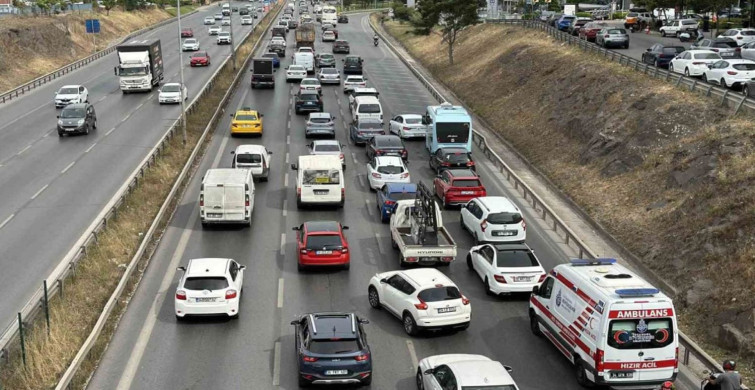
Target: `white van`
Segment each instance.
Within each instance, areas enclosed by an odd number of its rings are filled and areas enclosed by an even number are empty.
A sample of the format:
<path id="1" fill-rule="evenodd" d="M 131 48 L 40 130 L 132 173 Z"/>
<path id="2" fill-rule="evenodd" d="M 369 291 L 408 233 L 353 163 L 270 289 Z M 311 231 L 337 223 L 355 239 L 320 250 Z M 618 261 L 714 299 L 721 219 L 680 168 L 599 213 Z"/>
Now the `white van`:
<path id="1" fill-rule="evenodd" d="M 294 59 L 293 64 L 303 66 L 306 70 L 308 74 L 314 73 L 314 57 L 313 53 L 309 52 L 298 52 L 294 54 Z"/>
<path id="2" fill-rule="evenodd" d="M 371 96 L 359 96 L 354 99 L 354 108 L 352 111 L 352 121 L 357 121 L 358 119 L 369 118 L 379 119 L 382 123 L 383 119 L 383 112 L 382 107 L 377 97 Z"/>
<path id="3" fill-rule="evenodd" d="M 272 152 L 268 151 L 264 145 L 254 145 L 248 144 L 246 145 L 239 145 L 235 151 L 230 152 L 233 155 L 232 168 L 242 168 L 249 169 L 252 173 L 253 177 L 257 177 L 262 181 L 268 181 Z"/>
<path id="4" fill-rule="evenodd" d="M 678 373 L 678 334 L 677 321 L 672 300 L 628 269 L 616 263 L 616 259 L 598 259 L 584 260 L 576 259 L 567 264 L 557 265 L 539 288 L 534 286 L 529 305 L 530 327 L 535 335 L 545 335 L 567 359 L 575 365 L 577 382 L 585 386 L 596 384 L 611 387 L 653 388 L 668 380 L 673 381 Z"/>
<path id="5" fill-rule="evenodd" d="M 300 209 L 305 205 L 311 204 L 316 205 L 336 205 L 342 208 L 345 201 L 345 189 L 342 164 L 338 155 L 305 155 L 299 157 L 299 163 L 290 165 L 293 169 L 298 171 L 296 188 L 297 190 L 297 205 Z"/>
<path id="6" fill-rule="evenodd" d="M 221 169 L 208 169 L 203 178 L 199 196 L 200 218 L 203 228 L 211 224 L 243 224 L 251 226 L 255 188 L 252 173 L 249 169 L 219 168 Z"/>

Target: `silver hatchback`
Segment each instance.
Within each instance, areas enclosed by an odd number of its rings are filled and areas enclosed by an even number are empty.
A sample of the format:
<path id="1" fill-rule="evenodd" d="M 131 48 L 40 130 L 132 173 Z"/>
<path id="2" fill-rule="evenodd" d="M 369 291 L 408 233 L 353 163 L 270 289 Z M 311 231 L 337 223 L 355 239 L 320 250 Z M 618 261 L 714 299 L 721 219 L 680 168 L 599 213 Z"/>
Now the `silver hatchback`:
<path id="1" fill-rule="evenodd" d="M 305 134 L 307 138 L 314 135 L 335 137 L 335 117 L 329 113 L 325 112 L 318 113 L 310 113 L 306 121 Z"/>
<path id="2" fill-rule="evenodd" d="M 629 49 L 629 37 L 625 28 L 616 28 L 610 27 L 612 28 L 603 28 L 596 36 L 596 44 L 605 48 L 612 47 L 621 47 L 625 49 Z"/>

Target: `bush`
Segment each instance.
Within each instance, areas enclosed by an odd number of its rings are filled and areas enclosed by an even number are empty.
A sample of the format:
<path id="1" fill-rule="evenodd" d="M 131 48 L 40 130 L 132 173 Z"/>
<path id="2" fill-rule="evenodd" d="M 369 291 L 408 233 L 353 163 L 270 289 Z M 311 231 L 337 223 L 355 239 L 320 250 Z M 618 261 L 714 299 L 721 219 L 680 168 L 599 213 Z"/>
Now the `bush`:
<path id="1" fill-rule="evenodd" d="M 623 12 L 616 12 L 611 15 L 611 19 L 625 19 L 627 13 Z"/>
<path id="2" fill-rule="evenodd" d="M 588 12 L 577 12 L 576 15 L 578 17 L 587 17 L 591 18 L 592 16 L 592 14 Z"/>
<path id="3" fill-rule="evenodd" d="M 391 5 L 394 11 L 394 18 L 398 20 L 405 21 L 411 21 L 413 13 L 416 13 L 416 9 L 410 8 L 399 2 L 395 2 Z"/>

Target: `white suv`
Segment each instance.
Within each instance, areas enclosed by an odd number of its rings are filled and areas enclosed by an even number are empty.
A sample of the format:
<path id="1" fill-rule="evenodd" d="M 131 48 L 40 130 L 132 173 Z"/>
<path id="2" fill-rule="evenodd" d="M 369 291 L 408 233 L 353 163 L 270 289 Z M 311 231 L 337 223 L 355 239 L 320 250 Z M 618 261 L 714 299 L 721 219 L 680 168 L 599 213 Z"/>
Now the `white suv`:
<path id="1" fill-rule="evenodd" d="M 60 88 L 56 93 L 54 99 L 54 103 L 57 108 L 64 107 L 69 104 L 80 103 L 88 102 L 88 89 L 80 85 L 67 85 Z"/>
<path id="2" fill-rule="evenodd" d="M 243 287 L 244 267 L 232 259 L 222 258 L 200 258 L 198 259 L 191 259 L 186 267 L 177 267 L 185 273 L 179 281 L 175 296 L 175 316 L 179 320 L 188 315 L 226 315 L 234 319 L 238 318 L 239 310 L 239 303 Z"/>
<path id="3" fill-rule="evenodd" d="M 436 269 L 430 268 L 417 269 L 379 273 L 372 277 L 368 289 L 368 297 L 371 307 L 375 309 L 384 308 L 397 317 L 401 319 L 406 333 L 412 336 L 416 335 L 422 330 L 453 328 L 464 330 L 468 328 L 471 318 L 471 305 L 469 300 L 463 295 L 455 284 L 445 275 Z"/>
<path id="4" fill-rule="evenodd" d="M 473 199 L 460 209 L 462 227 L 471 233 L 477 244 L 484 242 L 494 242 L 499 243 L 503 242 L 516 243 L 524 242 L 526 238 L 526 224 L 519 209 L 507 197 L 495 196 L 487 196 Z"/>
<path id="5" fill-rule="evenodd" d="M 471 248 L 466 260 L 469 269 L 475 271 L 483 282 L 487 295 L 496 295 L 516 293 L 531 293 L 534 286 L 539 286 L 545 279 L 547 274 L 532 250 L 525 244 L 486 244 Z"/>
<path id="6" fill-rule="evenodd" d="M 675 20 L 668 22 L 663 26 L 659 30 L 662 37 L 669 35 L 673 36 L 677 36 L 681 33 L 688 29 L 698 29 L 698 24 L 697 20 L 693 19 L 683 19 L 681 20 Z"/>

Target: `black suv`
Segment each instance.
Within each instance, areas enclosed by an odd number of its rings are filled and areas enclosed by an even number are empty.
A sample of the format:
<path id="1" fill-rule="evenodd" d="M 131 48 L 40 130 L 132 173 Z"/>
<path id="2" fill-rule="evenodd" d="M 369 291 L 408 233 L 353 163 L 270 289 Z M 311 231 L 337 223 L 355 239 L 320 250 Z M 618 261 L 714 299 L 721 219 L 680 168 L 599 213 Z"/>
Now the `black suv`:
<path id="1" fill-rule="evenodd" d="M 352 57 L 351 55 L 341 60 L 344 62 L 343 69 L 343 74 L 357 74 L 361 75 L 363 70 L 362 67 L 363 59 L 359 56 L 353 55 Z"/>
<path id="2" fill-rule="evenodd" d="M 324 107 L 322 99 L 317 91 L 304 90 L 299 92 L 295 97 L 295 110 L 296 114 L 300 114 L 304 112 L 323 112 Z"/>
<path id="3" fill-rule="evenodd" d="M 62 110 L 58 116 L 57 131 L 59 136 L 62 137 L 66 134 L 89 134 L 90 130 L 97 128 L 97 119 L 93 105 L 86 103 L 77 103 L 68 105 Z"/>
<path id="4" fill-rule="evenodd" d="M 295 326 L 295 345 L 298 363 L 298 379 L 300 388 L 313 384 L 350 384 L 369 385 L 372 381 L 372 366 L 370 349 L 362 326 L 370 322 L 351 313 L 332 312 L 330 313 L 321 313 L 305 314 L 292 321 L 291 325 Z"/>
<path id="5" fill-rule="evenodd" d="M 454 168 L 468 168 L 474 171 L 476 170 L 475 164 L 470 153 L 464 148 L 440 148 L 430 156 L 429 167 L 439 173 L 444 170 Z"/>
<path id="6" fill-rule="evenodd" d="M 332 48 L 333 53 L 342 53 L 349 54 L 350 52 L 350 46 L 347 40 L 336 40 L 333 45 Z"/>

